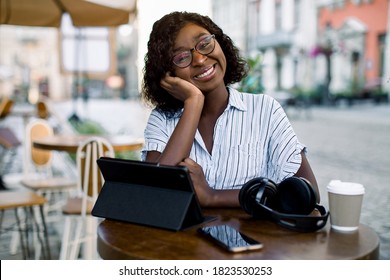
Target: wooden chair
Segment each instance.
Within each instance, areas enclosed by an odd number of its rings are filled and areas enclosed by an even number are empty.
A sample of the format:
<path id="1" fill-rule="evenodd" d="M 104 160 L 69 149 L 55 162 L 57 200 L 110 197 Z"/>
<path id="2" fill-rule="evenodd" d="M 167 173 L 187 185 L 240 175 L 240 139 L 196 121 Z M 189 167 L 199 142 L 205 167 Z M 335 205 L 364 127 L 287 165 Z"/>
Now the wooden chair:
<path id="1" fill-rule="evenodd" d="M 43 100 L 39 100 L 36 105 L 36 112 L 38 117 L 44 119 L 48 119 L 50 115 L 49 109 L 47 103 Z"/>
<path id="2" fill-rule="evenodd" d="M 1 120 L 8 116 L 10 113 L 12 109 L 14 103 L 13 100 L 7 97 L 5 97 L 1 100 L 0 105 L 0 118 Z"/>
<path id="3" fill-rule="evenodd" d="M 14 210 L 17 228 L 19 235 L 23 258 L 27 259 L 31 258 L 30 245 L 29 247 L 30 230 L 35 230 L 33 237 L 36 236 L 42 251 L 44 259 L 51 259 L 51 255 L 48 235 L 43 208 L 47 201 L 44 197 L 31 192 L 13 191 L 4 191 L 0 193 L 0 233 L 4 231 L 2 229 L 4 213 L 7 210 Z M 34 207 L 39 207 L 40 217 L 37 217 Z M 17 211 L 22 209 L 25 211 L 22 219 Z"/>
<path id="4" fill-rule="evenodd" d="M 78 186 L 78 195 L 69 199 L 63 210 L 65 217 L 64 233 L 62 240 L 62 245 L 60 253 L 60 259 L 77 259 L 79 255 L 81 243 L 84 245 L 84 254 L 81 258 L 88 259 L 95 259 L 97 255 L 96 244 L 97 218 L 90 215 L 91 211 L 99 193 L 104 181 L 103 177 L 97 165 L 97 159 L 103 156 L 108 157 L 115 157 L 113 146 L 105 139 L 100 137 L 91 137 L 79 145 L 77 152 Z"/>
<path id="5" fill-rule="evenodd" d="M 34 139 L 53 135 L 53 129 L 46 120 L 40 119 L 36 119 L 29 123 L 26 129 L 25 146 L 25 154 L 23 178 L 21 182 L 28 189 L 46 197 L 49 201 L 46 210 L 48 214 L 53 211 L 60 215 L 61 209 L 69 193 L 73 190 L 75 190 L 77 185 L 76 178 L 64 175 L 58 175 L 54 174 L 52 165 L 53 155 L 53 151 L 42 150 L 34 148 L 32 144 Z"/>

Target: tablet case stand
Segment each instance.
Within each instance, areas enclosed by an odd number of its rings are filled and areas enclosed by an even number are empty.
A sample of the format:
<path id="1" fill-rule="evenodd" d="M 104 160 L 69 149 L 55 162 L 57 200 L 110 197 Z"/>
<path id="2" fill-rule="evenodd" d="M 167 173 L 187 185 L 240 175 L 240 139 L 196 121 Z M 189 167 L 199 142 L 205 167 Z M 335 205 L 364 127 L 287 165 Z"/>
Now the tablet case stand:
<path id="1" fill-rule="evenodd" d="M 116 174 L 115 169 L 110 168 L 110 172 L 105 177 L 105 182 L 92 211 L 93 216 L 129 222 L 178 231 L 198 225 L 214 219 L 214 217 L 205 217 L 202 213 L 191 185 L 190 189 L 180 190 L 177 186 L 173 187 L 161 187 L 150 185 L 150 178 L 145 180 L 146 184 L 142 184 L 140 180 L 133 182 L 128 182 Z M 187 175 L 189 176 L 185 169 L 173 167 L 169 167 L 168 174 L 171 178 L 175 176 L 174 174 L 179 173 L 178 177 L 185 181 Z M 157 168 L 161 171 L 159 167 L 140 163 L 141 168 L 150 169 L 151 174 L 142 173 L 142 177 L 155 176 L 159 174 L 153 174 L 153 169 Z M 120 164 L 121 160 L 106 159 L 113 164 Z M 104 163 L 100 162 L 100 167 L 104 169 Z M 129 163 L 137 165 L 137 162 L 127 161 Z M 127 168 L 131 171 L 131 166 Z M 162 178 L 160 178 L 160 186 Z"/>

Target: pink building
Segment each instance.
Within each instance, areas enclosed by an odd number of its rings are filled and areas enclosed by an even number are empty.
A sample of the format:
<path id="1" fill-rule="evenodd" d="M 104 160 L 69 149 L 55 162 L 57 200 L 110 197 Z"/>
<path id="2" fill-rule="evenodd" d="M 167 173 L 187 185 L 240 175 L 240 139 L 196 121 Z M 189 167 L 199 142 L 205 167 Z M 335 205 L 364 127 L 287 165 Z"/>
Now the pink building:
<path id="1" fill-rule="evenodd" d="M 322 6 L 318 9 L 318 29 L 319 33 L 331 40 L 335 56 L 331 59 L 340 59 L 339 63 L 333 61 L 332 66 L 335 63 L 342 66 L 339 70 L 339 72 L 332 70 L 334 79 L 341 78 L 346 80 L 345 71 L 349 72 L 349 83 L 356 84 L 363 82 L 365 87 L 371 87 L 375 85 L 379 85 L 384 78 L 385 58 L 385 45 L 388 21 L 389 0 L 347 0 L 343 1 L 328 1 L 332 2 Z M 332 81 L 333 88 L 341 88 L 341 81 Z"/>

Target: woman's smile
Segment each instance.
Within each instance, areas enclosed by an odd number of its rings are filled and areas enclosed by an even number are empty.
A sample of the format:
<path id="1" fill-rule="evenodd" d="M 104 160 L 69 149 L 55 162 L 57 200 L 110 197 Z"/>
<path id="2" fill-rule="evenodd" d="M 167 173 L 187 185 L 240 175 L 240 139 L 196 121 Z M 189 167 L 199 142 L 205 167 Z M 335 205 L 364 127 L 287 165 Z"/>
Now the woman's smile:
<path id="1" fill-rule="evenodd" d="M 194 76 L 194 79 L 197 80 L 205 81 L 209 80 L 213 78 L 215 73 L 215 65 L 210 65 L 212 66 L 204 67 L 201 72 L 201 73 Z"/>

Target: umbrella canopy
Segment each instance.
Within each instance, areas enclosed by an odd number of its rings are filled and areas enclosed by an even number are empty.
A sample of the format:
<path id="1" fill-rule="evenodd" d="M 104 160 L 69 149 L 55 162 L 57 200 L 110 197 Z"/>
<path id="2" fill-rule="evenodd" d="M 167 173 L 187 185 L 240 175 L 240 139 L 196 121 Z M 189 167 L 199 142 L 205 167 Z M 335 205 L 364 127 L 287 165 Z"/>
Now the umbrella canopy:
<path id="1" fill-rule="evenodd" d="M 53 27 L 59 27 L 61 23 L 61 18 L 64 13 L 68 13 L 72 19 L 73 25 L 78 27 L 87 26 L 115 26 L 128 23 L 130 14 L 136 13 L 136 0 L 46 0 L 0 0 L 0 24 L 4 24 L 30 26 Z"/>

